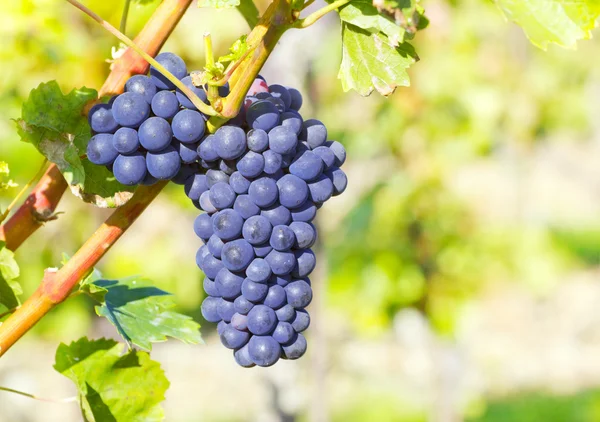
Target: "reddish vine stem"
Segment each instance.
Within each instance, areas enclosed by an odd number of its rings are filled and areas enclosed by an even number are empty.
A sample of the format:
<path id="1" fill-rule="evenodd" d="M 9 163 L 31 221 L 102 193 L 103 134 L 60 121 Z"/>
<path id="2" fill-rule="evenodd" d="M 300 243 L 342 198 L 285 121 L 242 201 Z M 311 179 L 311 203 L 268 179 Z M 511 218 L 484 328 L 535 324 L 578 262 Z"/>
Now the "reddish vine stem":
<path id="1" fill-rule="evenodd" d="M 52 216 L 64 192 L 68 186 L 57 167 L 52 164 L 22 205 L 0 228 L 0 241 L 5 241 L 7 248 L 14 251 L 46 221 Z M 155 56 L 161 48 L 193 0 L 165 0 L 159 6 L 134 41 L 140 47 L 150 55 Z M 99 92 L 99 96 L 112 95 L 122 92 L 126 81 L 134 74 L 143 74 L 148 71 L 149 65 L 146 61 L 131 49 L 127 49 L 123 55 L 112 64 L 111 72 Z"/>
<path id="2" fill-rule="evenodd" d="M 142 186 L 138 188 L 130 201 L 115 211 L 96 231 L 69 260 L 59 271 L 46 270 L 41 283 L 36 290 L 0 327 L 0 357 L 45 315 L 56 306 L 69 297 L 72 290 L 89 272 L 148 206 L 166 185 L 167 181 L 161 181 L 152 186 Z"/>

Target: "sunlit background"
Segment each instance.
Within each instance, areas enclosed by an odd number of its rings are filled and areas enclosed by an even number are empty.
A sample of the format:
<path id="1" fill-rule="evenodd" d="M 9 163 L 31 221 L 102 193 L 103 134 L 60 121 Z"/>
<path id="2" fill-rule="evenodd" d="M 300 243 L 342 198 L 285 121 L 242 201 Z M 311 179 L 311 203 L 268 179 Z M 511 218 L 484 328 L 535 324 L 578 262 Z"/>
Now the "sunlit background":
<path id="1" fill-rule="evenodd" d="M 201 273 L 194 262 L 199 242 L 191 227 L 197 212 L 178 185 L 169 186 L 98 266 L 108 278 L 141 274 L 175 295 L 181 310 L 199 320 L 207 345 L 187 346 L 173 341 L 155 346 L 153 357 L 162 363 L 171 382 L 165 405 L 168 422 L 224 421 L 401 422 L 508 421 L 583 422 L 600 420 L 600 82 L 600 39 L 580 42 L 578 51 L 550 47 L 547 53 L 532 46 L 518 27 L 507 22 L 491 2 L 429 0 L 424 3 L 431 24 L 414 42 L 421 60 L 410 69 L 412 87 L 399 89 L 389 98 L 343 93 L 336 74 L 341 57 L 339 21 L 332 15 L 307 30 L 286 33 L 262 73 L 269 82 L 298 87 L 305 97 L 304 115 L 324 121 L 331 136 L 347 146 L 349 187 L 345 194 L 328 202 L 319 215 L 318 267 L 313 277 L 314 296 L 308 354 L 300 361 L 282 361 L 272 368 L 241 369 L 218 340 L 214 325 L 203 321 L 199 309 L 203 297 Z M 0 4 L 0 158 L 10 164 L 12 178 L 23 186 L 37 171 L 43 159 L 31 145 L 20 142 L 13 123 L 30 90 L 42 82 L 56 79 L 65 92 L 83 85 L 98 89 L 107 75 L 114 38 L 63 1 L 19 0 Z M 52 369 L 56 346 L 84 335 L 117 337 L 113 328 L 95 316 L 92 303 L 81 297 L 65 302 L 47 317 L 0 361 L 0 384 L 56 400 L 76 394 L 70 381 Z M 65 213 L 32 236 L 16 253 L 25 294 L 32 293 L 46 268 L 59 266 L 62 253 L 72 254 L 111 212 L 83 204 L 67 192 L 57 210 Z M 203 67 L 202 33 L 209 30 L 220 54 L 248 28 L 237 12 L 198 9 L 193 5 L 163 49 L 182 55 L 191 70 Z M 82 420 L 76 404 L 45 403 L 0 392 L 0 422 L 66 422 Z M 89 0 L 84 3 L 116 26 L 120 20 L 121 2 Z M 133 6 L 127 32 L 134 36 L 157 5 Z M 12 198 L 0 197 L 3 207 Z"/>

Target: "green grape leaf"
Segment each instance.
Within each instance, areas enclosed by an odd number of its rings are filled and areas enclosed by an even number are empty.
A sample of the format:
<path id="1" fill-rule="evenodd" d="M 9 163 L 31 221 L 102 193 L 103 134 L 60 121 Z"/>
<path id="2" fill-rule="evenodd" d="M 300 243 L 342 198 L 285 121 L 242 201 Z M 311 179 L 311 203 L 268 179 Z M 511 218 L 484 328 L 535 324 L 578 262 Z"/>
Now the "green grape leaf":
<path id="1" fill-rule="evenodd" d="M 6 248 L 6 244 L 4 241 L 0 241 L 0 306 L 4 306 L 8 309 L 12 309 L 20 305 L 19 297 L 23 292 L 19 283 L 15 280 L 19 275 L 19 268 L 14 258 L 14 253 Z"/>
<path id="2" fill-rule="evenodd" d="M 372 32 L 382 32 L 388 37 L 392 45 L 396 46 L 400 43 L 404 41 L 405 28 L 400 25 L 396 22 L 389 15 L 379 12 L 373 4 L 372 0 L 353 0 L 339 9 L 339 16 L 342 21 Z"/>
<path id="3" fill-rule="evenodd" d="M 235 41 L 229 49 L 229 54 L 219 57 L 218 62 L 221 63 L 225 63 L 234 62 L 240 59 L 248 50 L 247 37 L 246 35 L 242 35 L 239 39 Z"/>
<path id="4" fill-rule="evenodd" d="M 256 6 L 252 0 L 240 0 L 240 4 L 236 8 L 246 21 L 251 29 L 255 27 L 258 22 L 259 18 L 259 12 Z"/>
<path id="5" fill-rule="evenodd" d="M 600 2 L 596 0 L 496 0 L 496 3 L 508 19 L 521 26 L 532 43 L 545 51 L 551 42 L 567 48 L 574 48 L 578 40 L 591 38 L 591 31 L 596 25 L 596 21 L 600 15 Z"/>
<path id="6" fill-rule="evenodd" d="M 197 3 L 199 7 L 208 7 L 220 9 L 225 8 L 229 8 L 238 7 L 240 4 L 240 0 L 199 0 Z"/>
<path id="7" fill-rule="evenodd" d="M 80 161 L 85 174 L 85 183 L 82 184 L 70 185 L 70 189 L 73 194 L 84 201 L 95 205 L 101 208 L 115 208 L 124 205 L 133 195 L 136 186 L 127 186 L 123 185 L 116 180 L 114 176 L 106 167 L 93 164 L 87 158 Z"/>
<path id="8" fill-rule="evenodd" d="M 375 88 L 380 94 L 386 96 L 391 95 L 398 86 L 408 86 L 410 82 L 406 69 L 419 59 L 411 45 L 405 42 L 395 47 L 390 43 L 389 39 L 380 33 L 372 33 L 354 25 L 342 22 L 342 61 L 338 77 L 341 81 L 344 91 L 355 90 L 361 95 L 369 96 Z"/>
<path id="9" fill-rule="evenodd" d="M 133 188 L 124 186 L 116 181 L 111 173 L 104 166 L 97 166 L 80 157 L 85 156 L 87 144 L 91 136 L 90 128 L 83 108 L 88 102 L 97 98 L 97 91 L 88 88 L 74 89 L 65 96 L 55 80 L 41 85 L 31 91 L 28 100 L 22 105 L 22 117 L 16 121 L 19 134 L 22 140 L 35 146 L 39 152 L 59 167 L 74 194 L 85 201 L 103 208 L 113 208 L 124 204 L 132 195 Z"/>
<path id="10" fill-rule="evenodd" d="M 198 324 L 187 316 L 173 311 L 175 304 L 170 294 L 156 287 L 148 280 L 137 277 L 131 277 L 118 280 L 97 280 L 92 283 L 97 288 L 105 289 L 104 301 L 101 305 L 96 307 L 97 314 L 107 318 L 117 329 L 119 333 L 127 342 L 130 346 L 133 344 L 150 351 L 153 343 L 166 341 L 168 337 L 175 338 L 189 344 L 196 344 L 202 342 Z"/>
<path id="11" fill-rule="evenodd" d="M 164 399 L 169 383 L 158 362 L 152 361 L 147 353 L 140 351 L 131 351 L 123 355 L 123 344 L 108 339 L 90 340 L 84 337 L 68 345 L 60 344 L 56 352 L 54 369 L 74 382 L 77 387 L 81 409 L 84 419 L 91 422 L 156 422 L 164 420 L 164 412 L 160 404 Z"/>

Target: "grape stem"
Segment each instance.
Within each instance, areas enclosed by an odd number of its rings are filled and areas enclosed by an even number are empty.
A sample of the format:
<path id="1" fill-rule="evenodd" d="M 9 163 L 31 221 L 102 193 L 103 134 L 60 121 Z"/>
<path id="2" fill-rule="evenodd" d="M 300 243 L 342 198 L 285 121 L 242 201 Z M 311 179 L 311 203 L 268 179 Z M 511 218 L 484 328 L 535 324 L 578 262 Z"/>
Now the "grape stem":
<path id="1" fill-rule="evenodd" d="M 314 12 L 306 17 L 307 18 L 297 20 L 293 25 L 294 28 L 306 28 L 310 26 L 316 22 L 328 13 L 335 10 L 344 5 L 350 2 L 350 0 L 337 0 L 326 6 Z"/>
<path id="2" fill-rule="evenodd" d="M 44 160 L 40 167 L 38 171 L 31 180 L 27 182 L 11 202 L 6 209 L 0 216 L 0 223 L 6 219 L 6 218 L 19 200 L 36 180 L 40 179 L 44 173 L 45 168 L 48 161 L 49 160 L 45 159 Z"/>
<path id="3" fill-rule="evenodd" d="M 0 326 L 0 357 L 50 311 L 69 297 L 74 287 L 92 270 L 95 265 L 110 249 L 156 197 L 166 185 L 168 181 L 161 181 L 151 186 L 140 186 L 135 192 L 131 200 L 115 211 L 111 215 L 66 263 L 60 270 L 46 270 L 41 283 L 33 294 L 10 316 Z"/>
<path id="4" fill-rule="evenodd" d="M 172 83 L 183 93 L 185 94 L 199 111 L 209 116 L 217 116 L 218 114 L 212 107 L 206 104 L 199 98 L 184 84 L 153 58 L 126 36 L 91 10 L 76 0 L 65 0 L 93 19 L 105 29 L 116 37 L 121 41 L 140 55 Z"/>
<path id="5" fill-rule="evenodd" d="M 23 396 L 40 401 L 52 403 L 64 404 L 77 402 L 77 398 L 76 396 L 63 399 L 54 399 L 42 398 L 29 393 L 24 392 L 14 389 L 0 386 L 0 391 L 3 391 Z"/>
<path id="6" fill-rule="evenodd" d="M 205 57 L 206 67 L 210 70 L 214 68 L 215 64 L 213 48 L 212 39 L 210 33 L 205 33 L 203 39 L 204 37 L 205 53 Z M 218 87 L 208 83 L 207 92 L 207 98 L 211 104 L 215 103 L 219 99 Z"/>
<path id="7" fill-rule="evenodd" d="M 119 30 L 124 34 L 126 34 L 126 28 L 130 5 L 131 0 L 125 0 L 125 2 L 121 18 Z"/>

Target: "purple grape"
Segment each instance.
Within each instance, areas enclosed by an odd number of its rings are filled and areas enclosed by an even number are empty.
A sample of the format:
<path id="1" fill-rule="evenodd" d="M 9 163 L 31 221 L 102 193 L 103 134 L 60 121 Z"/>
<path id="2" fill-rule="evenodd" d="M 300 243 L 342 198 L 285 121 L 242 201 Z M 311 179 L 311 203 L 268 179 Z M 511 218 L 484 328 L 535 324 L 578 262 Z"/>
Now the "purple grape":
<path id="1" fill-rule="evenodd" d="M 311 149 L 314 149 L 324 144 L 327 140 L 327 130 L 323 123 L 318 120 L 314 119 L 309 119 L 304 122 L 304 129 L 302 139 L 307 141 Z"/>
<path id="2" fill-rule="evenodd" d="M 294 232 L 295 238 L 295 242 L 293 246 L 299 249 L 307 249 L 313 246 L 317 238 L 317 234 L 315 226 L 310 223 L 296 221 L 291 223 L 288 227 Z"/>
<path id="3" fill-rule="evenodd" d="M 334 165 L 337 167 L 341 167 L 344 163 L 346 159 L 346 153 L 345 149 L 341 143 L 336 141 L 330 141 L 325 144 L 334 153 L 335 159 Z"/>
<path id="4" fill-rule="evenodd" d="M 333 194 L 334 189 L 333 182 L 329 178 L 322 174 L 317 180 L 308 184 L 308 189 L 310 193 L 310 197 L 313 202 L 318 203 L 322 203 L 328 200 Z"/>
<path id="5" fill-rule="evenodd" d="M 237 239 L 225 244 L 222 250 L 222 260 L 225 267 L 231 271 L 242 271 L 246 269 L 254 257 L 254 252 L 252 246 L 245 239 Z"/>
<path id="6" fill-rule="evenodd" d="M 224 267 L 222 261 L 216 258 L 209 254 L 202 258 L 200 268 L 205 274 L 209 278 L 214 280 L 219 271 Z"/>
<path id="7" fill-rule="evenodd" d="M 247 278 L 246 278 L 242 284 L 241 289 L 243 297 L 247 300 L 251 302 L 259 302 L 263 300 L 266 296 L 268 292 L 269 287 L 265 284 L 259 283 L 254 282 Z"/>
<path id="8" fill-rule="evenodd" d="M 229 183 L 235 192 L 239 195 L 246 194 L 248 191 L 251 182 L 239 172 L 234 172 L 229 179 Z"/>
<path id="9" fill-rule="evenodd" d="M 250 264 L 246 270 L 246 275 L 251 281 L 259 283 L 265 283 L 271 276 L 271 269 L 269 265 L 265 260 L 260 258 L 255 258 Z"/>
<path id="10" fill-rule="evenodd" d="M 280 252 L 273 249 L 265 258 L 271 267 L 272 272 L 276 275 L 286 275 L 292 272 L 296 264 L 296 259 L 293 253 L 289 252 Z"/>
<path id="11" fill-rule="evenodd" d="M 291 101 L 289 108 L 297 111 L 300 109 L 303 103 L 303 98 L 301 94 L 297 89 L 293 88 L 288 88 L 288 91 L 290 95 Z"/>
<path id="12" fill-rule="evenodd" d="M 261 177 L 252 182 L 249 188 L 248 193 L 252 201 L 259 207 L 264 208 L 273 205 L 278 198 L 278 189 L 277 184 L 273 178 L 269 177 Z"/>
<path id="13" fill-rule="evenodd" d="M 288 285 L 291 281 L 291 276 L 289 275 L 273 275 L 269 281 L 269 284 L 274 285 L 276 284 L 282 287 L 284 287 Z"/>
<path id="14" fill-rule="evenodd" d="M 90 110 L 88 114 L 88 120 L 92 131 L 99 133 L 113 133 L 118 129 L 119 125 L 115 120 L 112 112 L 110 104 L 95 104 Z"/>
<path id="15" fill-rule="evenodd" d="M 305 181 L 310 181 L 316 179 L 323 172 L 324 164 L 322 159 L 316 154 L 311 151 L 306 151 L 290 165 L 289 169 L 290 173 L 300 178 Z"/>
<path id="16" fill-rule="evenodd" d="M 247 145 L 250 150 L 258 153 L 262 153 L 263 151 L 267 150 L 269 141 L 268 134 L 264 130 L 258 129 L 252 129 L 248 131 L 246 136 L 247 140 Z"/>
<path id="17" fill-rule="evenodd" d="M 336 156 L 330 148 L 326 146 L 320 146 L 312 150 L 313 153 L 319 156 L 324 163 L 324 169 L 327 170 L 333 166 L 336 160 Z"/>
<path id="18" fill-rule="evenodd" d="M 247 316 L 239 313 L 236 312 L 232 317 L 231 322 L 231 326 L 235 328 L 237 330 L 243 331 L 247 331 Z M 235 307 L 235 300 L 234 302 L 234 309 Z M 241 297 L 243 296 L 239 296 L 237 297 Z"/>
<path id="19" fill-rule="evenodd" d="M 159 117 L 150 117 L 141 124 L 138 131 L 139 140 L 142 146 L 147 150 L 153 152 L 163 151 L 171 142 L 173 134 L 172 135 L 171 126 L 167 120 Z"/>
<path id="20" fill-rule="evenodd" d="M 208 214 L 204 213 L 197 216 L 194 222 L 194 231 L 199 238 L 204 239 L 209 239 L 213 234 L 213 229 L 211 217 Z"/>
<path id="21" fill-rule="evenodd" d="M 216 283 L 208 277 L 204 277 L 203 284 L 203 288 L 206 293 L 210 296 L 212 296 L 219 297 L 220 295 Z"/>
<path id="22" fill-rule="evenodd" d="M 278 285 L 273 285 L 269 287 L 267 295 L 263 300 L 263 304 L 273 309 L 278 309 L 285 305 L 286 301 L 286 293 L 283 287 Z"/>
<path id="23" fill-rule="evenodd" d="M 259 216 L 251 216 L 244 222 L 242 231 L 243 237 L 246 241 L 253 245 L 259 245 L 263 243 L 268 241 L 271 235 L 272 227 L 269 221 L 265 217 Z"/>
<path id="24" fill-rule="evenodd" d="M 196 162 L 198 158 L 197 150 L 198 144 L 185 144 L 175 140 L 171 143 L 179 153 L 182 163 L 186 164 L 190 164 Z"/>
<path id="25" fill-rule="evenodd" d="M 113 148 L 121 154 L 125 155 L 132 154 L 138 151 L 140 145 L 137 131 L 134 129 L 124 127 L 117 130 L 113 136 L 112 141 Z"/>
<path id="26" fill-rule="evenodd" d="M 206 93 L 203 88 L 193 85 L 192 80 L 190 76 L 187 76 L 180 80 L 184 85 L 188 87 L 203 103 L 209 104 Z M 197 108 L 187 96 L 181 91 L 178 88 L 176 91 L 176 98 L 181 105 L 186 108 L 194 110 L 197 110 Z"/>
<path id="27" fill-rule="evenodd" d="M 120 125 L 122 126 L 135 128 L 140 126 L 148 117 L 150 112 L 150 107 L 143 96 L 139 94 L 131 92 L 126 92 L 118 96 L 112 105 L 112 112 L 114 120 Z"/>
<path id="28" fill-rule="evenodd" d="M 291 174 L 287 174 L 277 181 L 277 185 L 279 193 L 279 200 L 282 205 L 290 209 L 298 208 L 300 206 L 305 202 L 309 194 L 309 186 L 307 186 L 306 182 L 298 177 Z"/>
<path id="29" fill-rule="evenodd" d="M 160 91 L 152 98 L 151 105 L 151 109 L 154 114 L 159 117 L 166 119 L 170 119 L 174 117 L 179 110 L 179 103 L 175 94 L 169 91 Z"/>
<path id="30" fill-rule="evenodd" d="M 229 325 L 227 322 L 221 320 L 221 321 L 217 323 L 217 332 L 219 335 L 220 336 L 223 332 Z"/>
<path id="31" fill-rule="evenodd" d="M 242 295 L 237 297 L 234 302 L 234 307 L 236 312 L 243 315 L 247 315 L 248 312 L 254 307 L 254 303 L 253 303 L 247 299 Z M 242 287 L 243 289 L 243 285 L 242 283 Z"/>
<path id="32" fill-rule="evenodd" d="M 297 135 L 293 131 L 287 127 L 283 126 L 277 126 L 270 131 L 268 135 L 269 137 L 269 144 L 270 150 L 283 155 L 295 153 L 295 151 L 298 141 Z"/>
<path id="33" fill-rule="evenodd" d="M 274 310 L 267 306 L 259 304 L 253 307 L 248 314 L 248 330 L 255 335 L 261 335 L 270 334 L 275 328 L 278 321 Z"/>
<path id="34" fill-rule="evenodd" d="M 286 292 L 287 298 L 288 303 L 292 306 L 297 309 L 301 308 L 305 308 L 311 302 L 312 298 L 312 290 L 309 284 L 304 280 L 295 280 L 290 283 L 284 288 Z"/>
<path id="35" fill-rule="evenodd" d="M 131 186 L 139 184 L 145 177 L 147 170 L 145 156 L 139 153 L 136 153 L 131 155 L 119 155 L 114 162 L 113 167 L 113 172 L 117 181 L 125 185 Z"/>
<path id="36" fill-rule="evenodd" d="M 205 121 L 203 116 L 198 112 L 193 110 L 185 109 L 178 112 L 173 118 L 171 125 L 173 134 L 177 139 L 183 143 L 193 143 L 199 140 L 204 135 L 205 129 Z"/>
<path id="37" fill-rule="evenodd" d="M 206 178 L 208 188 L 210 188 L 217 183 L 222 182 L 228 183 L 230 178 L 230 176 L 219 170 L 217 170 L 211 169 L 206 172 L 206 174 L 207 180 Z"/>
<path id="38" fill-rule="evenodd" d="M 221 300 L 221 298 L 208 296 L 204 300 L 201 306 L 201 313 L 205 320 L 215 323 L 221 321 L 221 317 L 219 316 L 218 309 L 218 305 Z"/>
<path id="39" fill-rule="evenodd" d="M 316 215 L 317 208 L 314 203 L 310 201 L 306 201 L 303 205 L 295 209 L 291 210 L 291 216 L 293 221 L 308 222 L 312 221 Z"/>
<path id="40" fill-rule="evenodd" d="M 280 356 L 281 352 L 281 347 L 279 343 L 270 336 L 255 336 L 257 335 L 251 337 L 248 343 L 248 353 L 251 360 L 257 365 L 264 367 L 271 366 L 276 363 Z"/>
<path id="41" fill-rule="evenodd" d="M 186 75 L 187 71 L 185 63 L 181 58 L 174 54 L 169 52 L 163 52 L 156 56 L 155 60 L 179 80 L 183 79 Z M 164 90 L 167 89 L 175 89 L 175 85 L 171 82 L 155 68 L 151 66 L 150 71 L 151 79 L 158 89 Z"/>
<path id="42" fill-rule="evenodd" d="M 284 109 L 289 109 L 291 105 L 292 99 L 290 94 L 287 88 L 281 85 L 275 84 L 269 86 L 269 93 L 275 98 L 281 99 L 284 104 Z"/>
<path id="43" fill-rule="evenodd" d="M 126 82 L 125 87 L 125 91 L 129 92 L 133 92 L 142 95 L 149 104 L 151 103 L 157 91 L 156 86 L 152 81 L 150 77 L 143 75 L 134 75 Z"/>
<path id="44" fill-rule="evenodd" d="M 251 217 L 260 213 L 260 208 L 252 202 L 248 195 L 239 195 L 236 199 L 234 203 L 233 209 L 239 213 L 243 217 L 241 218 L 247 219 Z"/>
<path id="45" fill-rule="evenodd" d="M 198 201 L 201 209 L 206 212 L 210 214 L 214 214 L 217 210 L 214 206 L 210 200 L 210 192 L 207 190 L 202 193 Z"/>
<path id="46" fill-rule="evenodd" d="M 220 238 L 225 241 L 236 239 L 242 234 L 242 228 L 244 224 L 244 221 L 240 214 L 231 209 L 224 209 L 216 214 L 212 222 L 214 233 Z"/>
<path id="47" fill-rule="evenodd" d="M 283 344 L 288 344 L 294 340 L 296 333 L 291 324 L 287 322 L 279 322 L 276 327 L 272 335 L 272 336 L 278 343 Z"/>
<path id="48" fill-rule="evenodd" d="M 296 311 L 291 305 L 287 304 L 283 306 L 275 311 L 277 317 L 279 321 L 288 322 L 292 323 L 291 322 L 295 320 L 296 316 Z"/>
<path id="49" fill-rule="evenodd" d="M 221 258 L 221 254 L 224 243 L 219 237 L 214 234 L 212 235 L 211 235 L 207 243 L 208 248 L 211 254 L 215 257 L 219 259 Z M 218 278 L 218 273 L 217 276 Z"/>
<path id="50" fill-rule="evenodd" d="M 234 357 L 237 363 L 241 366 L 247 368 L 254 367 L 255 365 L 251 358 L 250 357 L 249 353 L 248 344 L 246 344 L 246 345 L 239 349 L 234 352 Z"/>
<path id="51" fill-rule="evenodd" d="M 270 243 L 262 243 L 264 244 L 254 246 L 254 252 L 257 257 L 265 258 L 272 250 L 273 248 L 268 244 Z"/>
<path id="52" fill-rule="evenodd" d="M 241 287 L 244 280 L 242 277 L 233 273 L 227 269 L 223 267 L 217 274 L 215 281 L 220 296 L 226 299 L 234 299 L 241 294 Z"/>
<path id="53" fill-rule="evenodd" d="M 282 119 L 281 126 L 285 127 L 297 135 L 301 133 L 303 126 L 303 121 L 300 115 L 295 112 L 288 111 L 281 114 L 281 121 Z"/>
<path id="54" fill-rule="evenodd" d="M 215 131 L 215 136 L 216 140 L 215 144 L 215 148 L 218 154 L 222 159 L 231 160 L 237 159 L 239 157 L 246 151 L 246 136 L 242 128 L 231 126 L 224 126 Z"/>
<path id="55" fill-rule="evenodd" d="M 113 135 L 101 133 L 93 136 L 90 140 L 87 146 L 87 157 L 92 164 L 103 165 L 107 165 L 112 164 L 119 154 L 117 150 L 113 146 Z"/>
<path id="56" fill-rule="evenodd" d="M 268 101 L 258 101 L 249 106 L 246 113 L 246 123 L 253 129 L 260 129 L 266 132 L 268 132 L 280 123 L 280 116 L 276 106 Z"/>
<path id="57" fill-rule="evenodd" d="M 263 156 L 264 167 L 263 171 L 267 174 L 272 175 L 276 173 L 280 170 L 282 165 L 283 159 L 282 155 L 271 150 L 266 150 L 268 151 L 263 152 L 262 157 Z"/>
<path id="58" fill-rule="evenodd" d="M 222 182 L 218 182 L 211 187 L 209 191 L 209 197 L 212 204 L 219 210 L 232 207 L 236 198 L 236 194 L 232 187 L 228 183 Z"/>
<path id="59" fill-rule="evenodd" d="M 165 180 L 173 178 L 177 174 L 180 169 L 181 165 L 179 154 L 172 146 L 169 146 L 160 152 L 148 152 L 146 158 L 148 172 L 153 176 L 160 180 Z"/>
<path id="60" fill-rule="evenodd" d="M 219 163 L 219 169 L 225 173 L 226 174 L 230 176 L 236 171 L 236 162 L 233 160 L 220 160 Z"/>
<path id="61" fill-rule="evenodd" d="M 295 331 L 299 333 L 305 331 L 309 327 L 310 323 L 310 314 L 303 309 L 297 309 L 295 312 L 294 318 L 292 322 L 292 326 Z"/>
<path id="62" fill-rule="evenodd" d="M 210 134 L 202 140 L 198 149 L 198 154 L 200 158 L 208 162 L 219 160 L 219 156 L 217 152 L 216 145 L 217 141 L 214 135 Z"/>
<path id="63" fill-rule="evenodd" d="M 283 354 L 286 359 L 293 360 L 297 359 L 304 355 L 307 349 L 307 343 L 305 338 L 302 334 L 298 334 L 294 342 L 288 345 L 282 345 Z"/>
<path id="64" fill-rule="evenodd" d="M 266 217 L 273 226 L 280 225 L 285 225 L 289 224 L 292 220 L 290 210 L 278 203 L 276 203 L 270 207 L 263 209 L 260 213 L 261 216 Z"/>
<path id="65" fill-rule="evenodd" d="M 219 315 L 222 320 L 229 323 L 232 317 L 235 313 L 234 305 L 232 301 L 230 301 L 220 298 L 217 307 L 217 311 Z"/>
<path id="66" fill-rule="evenodd" d="M 266 101 L 270 102 L 275 105 L 279 113 L 281 113 L 285 112 L 286 106 L 285 108 L 285 103 L 280 98 L 272 97 L 272 96 L 268 98 L 265 98 Z"/>
<path id="67" fill-rule="evenodd" d="M 292 248 L 295 242 L 295 234 L 288 226 L 282 225 L 278 225 L 273 228 L 270 238 L 270 245 L 277 251 L 286 251 Z"/>
<path id="68" fill-rule="evenodd" d="M 297 264 L 292 274 L 293 276 L 301 278 L 309 275 L 314 269 L 316 265 L 316 259 L 314 253 L 309 249 L 301 249 L 293 252 L 296 256 Z"/>
<path id="69" fill-rule="evenodd" d="M 332 182 L 334 190 L 333 191 L 333 196 L 339 195 L 345 191 L 348 182 L 346 174 L 342 170 L 338 168 L 334 168 L 334 169 L 327 171 L 325 174 Z"/>
<path id="70" fill-rule="evenodd" d="M 196 174 L 187 180 L 185 185 L 184 190 L 187 196 L 193 201 L 199 201 L 201 194 L 207 191 L 208 187 L 206 183 L 206 176 L 202 174 Z"/>
<path id="71" fill-rule="evenodd" d="M 265 161 L 264 156 L 260 154 L 252 151 L 248 151 L 237 163 L 237 169 L 241 175 L 247 178 L 254 178 L 260 175 L 265 167 Z"/>

